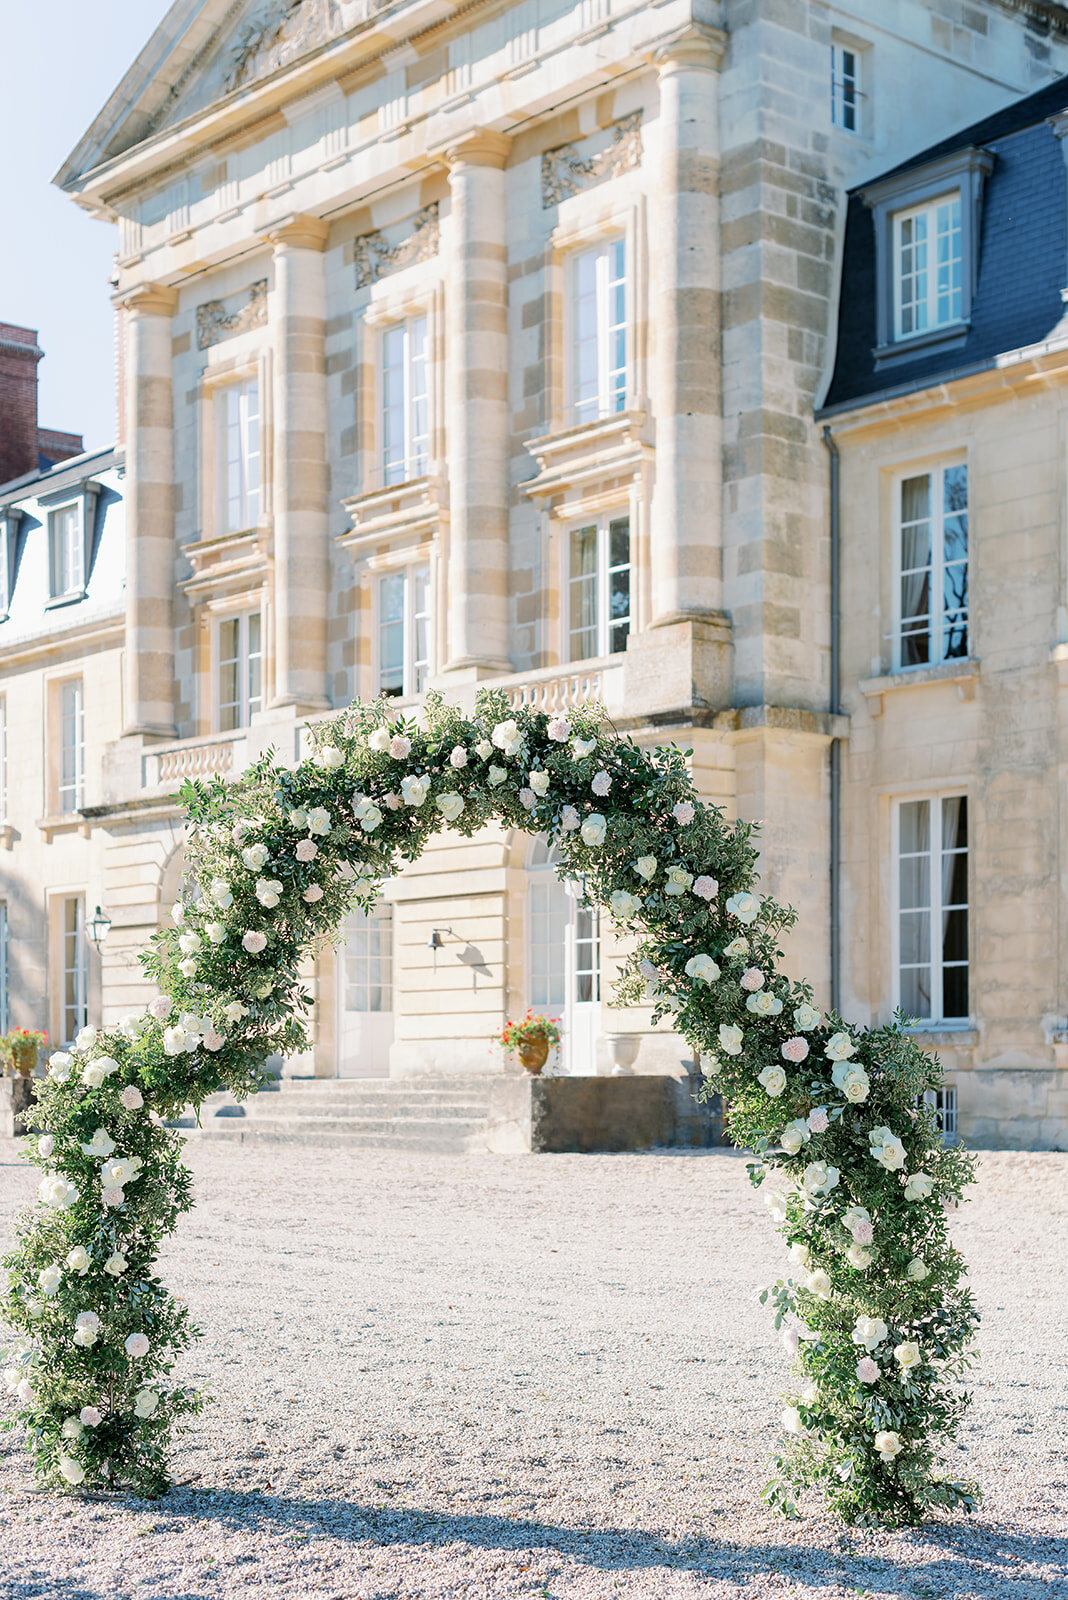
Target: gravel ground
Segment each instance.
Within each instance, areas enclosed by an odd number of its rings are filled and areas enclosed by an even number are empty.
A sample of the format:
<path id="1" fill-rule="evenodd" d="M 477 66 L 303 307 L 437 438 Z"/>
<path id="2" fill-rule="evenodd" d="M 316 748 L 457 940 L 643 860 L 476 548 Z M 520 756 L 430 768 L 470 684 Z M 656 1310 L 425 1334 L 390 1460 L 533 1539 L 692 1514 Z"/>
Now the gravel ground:
<path id="1" fill-rule="evenodd" d="M 793 1525 L 770 1516 L 758 1501 L 787 1366 L 753 1290 L 786 1261 L 737 1156 L 728 1153 L 450 1158 L 194 1146 L 189 1151 L 201 1198 L 164 1260 L 167 1280 L 187 1295 L 206 1333 L 184 1374 L 211 1386 L 215 1401 L 182 1443 L 175 1466 L 180 1485 L 158 1502 L 35 1494 L 18 1440 L 5 1435 L 0 1458 L 0 1596 L 91 1600 L 210 1600 L 230 1595 L 328 1600 L 497 1600 L 671 1600 L 696 1597 L 996 1596 L 1040 1600 L 1068 1591 L 1068 1364 L 1062 1326 L 1068 1295 L 1068 1154 L 984 1154 L 978 1194 L 956 1223 L 985 1315 L 975 1401 L 958 1464 L 987 1490 L 981 1514 L 898 1534 L 844 1531 L 815 1514 Z M 0 1214 L 7 1226 L 34 1183 L 12 1142 L 0 1143 Z"/>

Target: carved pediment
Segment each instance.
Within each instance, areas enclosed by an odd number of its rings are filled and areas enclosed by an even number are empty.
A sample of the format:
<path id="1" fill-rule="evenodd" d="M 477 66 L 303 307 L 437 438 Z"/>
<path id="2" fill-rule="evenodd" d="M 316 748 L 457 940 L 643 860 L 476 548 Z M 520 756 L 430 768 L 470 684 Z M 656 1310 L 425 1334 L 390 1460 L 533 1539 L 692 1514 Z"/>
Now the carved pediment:
<path id="1" fill-rule="evenodd" d="M 223 83 L 228 92 L 278 69 L 326 41 L 345 26 L 336 0 L 271 0 L 240 31 L 230 50 Z"/>
<path id="2" fill-rule="evenodd" d="M 197 346 L 200 351 L 210 348 L 225 338 L 265 324 L 267 319 L 267 279 L 255 281 L 249 287 L 246 299 L 238 305 L 222 300 L 212 300 L 198 305 L 196 309 Z"/>
<path id="3" fill-rule="evenodd" d="M 618 175 L 639 165 L 642 153 L 641 132 L 642 113 L 638 111 L 618 121 L 601 136 L 600 147 L 584 154 L 577 145 L 569 143 L 544 152 L 542 156 L 542 201 L 545 208 L 557 205 L 563 199 L 597 183 Z"/>
<path id="4" fill-rule="evenodd" d="M 439 207 L 436 201 L 416 213 L 411 233 L 391 244 L 382 232 L 376 231 L 360 236 L 353 242 L 356 288 L 365 288 L 387 274 L 436 255 L 439 245 Z"/>

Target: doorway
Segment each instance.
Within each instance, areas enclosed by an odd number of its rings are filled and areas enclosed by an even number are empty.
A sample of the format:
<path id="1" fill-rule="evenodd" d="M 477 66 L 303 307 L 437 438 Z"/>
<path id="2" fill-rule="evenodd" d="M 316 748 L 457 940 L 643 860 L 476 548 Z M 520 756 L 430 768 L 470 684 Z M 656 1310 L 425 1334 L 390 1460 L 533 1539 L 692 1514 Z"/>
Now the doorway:
<path id="1" fill-rule="evenodd" d="M 557 876 L 557 853 L 544 837 L 533 839 L 528 856 L 528 992 L 532 1011 L 559 1018 L 563 1036 L 555 1065 L 557 1071 L 571 1075 L 594 1075 L 597 1071 L 597 1044 L 601 1030 L 600 955 L 600 911 L 584 902 L 578 885 Z"/>

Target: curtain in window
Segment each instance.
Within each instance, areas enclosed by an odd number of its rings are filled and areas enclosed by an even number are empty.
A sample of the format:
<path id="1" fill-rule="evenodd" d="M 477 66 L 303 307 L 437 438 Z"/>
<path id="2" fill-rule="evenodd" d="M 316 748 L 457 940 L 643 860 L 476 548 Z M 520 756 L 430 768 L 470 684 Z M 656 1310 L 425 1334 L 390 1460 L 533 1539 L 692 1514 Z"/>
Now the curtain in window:
<path id="1" fill-rule="evenodd" d="M 902 481 L 901 487 L 900 548 L 900 601 L 901 631 L 900 650 L 902 666 L 925 664 L 930 660 L 930 596 L 932 549 L 931 526 L 931 481 L 929 473 Z"/>

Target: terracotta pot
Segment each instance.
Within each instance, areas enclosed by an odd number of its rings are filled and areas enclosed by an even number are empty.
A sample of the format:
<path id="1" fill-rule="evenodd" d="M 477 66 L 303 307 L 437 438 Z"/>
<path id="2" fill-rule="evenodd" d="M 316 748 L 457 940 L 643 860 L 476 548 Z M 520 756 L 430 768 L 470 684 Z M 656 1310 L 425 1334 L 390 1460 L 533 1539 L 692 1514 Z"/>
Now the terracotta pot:
<path id="1" fill-rule="evenodd" d="M 540 1075 L 549 1053 L 549 1042 L 546 1037 L 532 1039 L 517 1046 L 516 1054 L 520 1063 L 526 1071 L 533 1075 Z"/>
<path id="2" fill-rule="evenodd" d="M 26 1077 L 32 1076 L 37 1063 L 38 1051 L 37 1045 L 32 1042 L 20 1044 L 12 1044 L 11 1049 L 12 1066 L 14 1074 Z"/>

